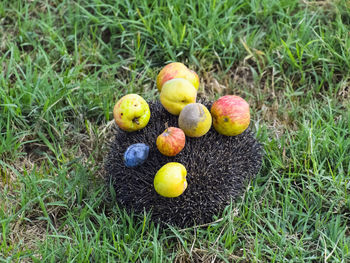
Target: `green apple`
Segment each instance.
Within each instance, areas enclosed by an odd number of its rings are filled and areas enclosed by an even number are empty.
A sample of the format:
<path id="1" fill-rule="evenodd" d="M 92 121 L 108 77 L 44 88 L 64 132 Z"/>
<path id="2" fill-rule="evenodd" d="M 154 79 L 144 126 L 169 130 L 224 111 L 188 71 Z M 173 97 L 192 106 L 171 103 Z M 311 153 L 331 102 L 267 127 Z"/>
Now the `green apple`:
<path id="1" fill-rule="evenodd" d="M 130 132 L 139 130 L 143 128 L 148 124 L 150 117 L 150 109 L 148 103 L 140 96 L 136 94 L 129 94 L 122 97 L 115 105 L 113 111 L 114 118 L 118 126 L 123 130 Z"/>
<path id="2" fill-rule="evenodd" d="M 154 180 L 154 188 L 158 194 L 164 197 L 177 197 L 181 195 L 187 187 L 187 183 L 186 179 L 187 171 L 185 167 L 181 164 L 177 162 L 170 162 L 161 167 L 156 174 Z"/>
<path id="3" fill-rule="evenodd" d="M 182 78 L 178 78 L 167 81 L 163 86 L 160 95 L 160 102 L 168 112 L 174 115 L 179 115 L 181 111 L 187 104 L 196 102 L 197 91 L 193 85 L 187 80 Z"/>

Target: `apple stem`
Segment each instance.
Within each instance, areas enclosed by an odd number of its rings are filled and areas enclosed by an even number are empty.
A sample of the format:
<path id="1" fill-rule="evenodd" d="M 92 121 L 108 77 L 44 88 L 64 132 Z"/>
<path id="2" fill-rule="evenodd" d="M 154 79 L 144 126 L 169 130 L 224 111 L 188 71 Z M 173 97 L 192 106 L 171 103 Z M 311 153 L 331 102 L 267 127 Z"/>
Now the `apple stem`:
<path id="1" fill-rule="evenodd" d="M 139 123 L 139 119 L 140 118 L 136 117 L 133 119 L 133 123 L 134 121 L 137 125 L 141 124 Z"/>
<path id="2" fill-rule="evenodd" d="M 168 123 L 167 121 L 165 124 L 166 130 L 169 128 Z"/>

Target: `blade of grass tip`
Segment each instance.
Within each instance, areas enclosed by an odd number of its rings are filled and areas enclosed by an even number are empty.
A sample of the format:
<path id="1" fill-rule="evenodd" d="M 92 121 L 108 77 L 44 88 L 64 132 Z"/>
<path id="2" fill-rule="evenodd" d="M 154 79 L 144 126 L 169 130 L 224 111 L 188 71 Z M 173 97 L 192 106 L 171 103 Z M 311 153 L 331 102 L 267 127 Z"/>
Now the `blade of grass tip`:
<path id="1" fill-rule="evenodd" d="M 42 198 L 42 195 L 46 194 L 45 193 L 39 190 L 37 186 L 39 184 L 42 182 L 54 182 L 51 180 L 45 180 L 34 181 L 33 178 L 35 176 L 30 176 L 36 173 L 36 169 L 34 169 L 31 171 L 31 175 L 28 177 L 30 181 L 33 190 L 34 190 L 36 197 L 33 201 L 37 200 L 42 211 L 44 215 L 45 216 L 40 218 L 43 219 L 47 221 L 53 229 L 55 229 L 54 225 L 53 225 L 45 204 Z"/>
<path id="2" fill-rule="evenodd" d="M 140 10 L 138 9 L 140 8 L 136 8 L 136 10 L 140 18 L 146 29 L 149 33 L 153 40 L 155 41 L 156 45 L 160 45 L 158 44 L 158 40 L 155 38 L 153 33 L 150 27 L 147 23 L 145 19 L 142 15 Z"/>
<path id="3" fill-rule="evenodd" d="M 153 257 L 152 255 L 153 262 L 157 262 L 157 259 L 158 261 L 160 257 L 159 256 L 159 251 L 158 253 L 159 248 L 159 244 L 158 237 L 159 233 L 158 230 L 159 230 L 158 228 L 154 228 L 153 231 L 153 239 L 152 243 L 153 247 Z"/>
<path id="4" fill-rule="evenodd" d="M 138 239 L 140 240 L 141 244 L 138 248 L 136 254 L 135 252 L 136 257 L 135 260 L 137 260 L 137 258 L 140 253 L 148 244 L 148 242 L 150 238 L 149 235 L 146 241 L 143 238 L 144 233 L 146 229 L 146 222 L 150 221 L 149 220 L 149 215 L 144 211 L 143 221 L 142 225 L 141 232 Z"/>
<path id="5" fill-rule="evenodd" d="M 316 29 L 312 27 L 311 29 L 314 33 L 319 39 L 332 53 L 334 55 L 340 59 L 348 65 L 349 65 L 349 61 L 345 58 L 335 51 L 335 49 L 320 36 L 315 30 Z"/>
<path id="6" fill-rule="evenodd" d="M 4 249 L 6 249 L 6 248 L 8 245 L 7 237 L 6 233 L 8 233 L 8 224 L 9 226 L 8 222 L 7 222 L 3 220 L 0 221 L 0 222 L 2 226 L 2 242 L 0 244 L 0 249 L 1 249 L 0 251 Z"/>
<path id="7" fill-rule="evenodd" d="M 183 239 L 181 235 L 173 226 L 169 225 L 168 226 L 169 228 L 174 234 L 180 242 L 181 243 L 183 247 L 186 252 L 186 253 L 190 254 L 190 250 L 187 247 L 187 242 Z"/>
<path id="8" fill-rule="evenodd" d="M 241 37 L 240 40 L 240 41 L 244 48 L 248 53 L 250 57 L 254 57 L 254 55 L 246 43 Z"/>
<path id="9" fill-rule="evenodd" d="M 46 208 L 46 206 L 43 201 L 43 200 L 40 195 L 37 198 L 39 202 L 40 207 L 44 215 L 44 217 L 41 217 L 46 220 L 50 223 L 51 223 L 51 221 L 50 217 Z"/>
<path id="10" fill-rule="evenodd" d="M 299 69 L 300 69 L 300 65 L 296 62 L 296 60 L 287 44 L 286 43 L 282 38 L 281 41 L 286 50 L 289 57 L 292 61 L 293 65 Z"/>
<path id="11" fill-rule="evenodd" d="M 57 153 L 55 147 L 53 146 L 42 132 L 38 131 L 37 133 L 40 138 L 51 151 L 57 156 Z"/>
<path id="12" fill-rule="evenodd" d="M 181 36 L 180 39 L 180 44 L 182 44 L 186 33 L 186 24 L 183 25 Z"/>
<path id="13" fill-rule="evenodd" d="M 19 178 L 22 176 L 20 172 L 12 166 L 6 163 L 1 160 L 0 161 L 0 166 L 9 168 L 14 174 L 15 172 L 15 175 Z"/>

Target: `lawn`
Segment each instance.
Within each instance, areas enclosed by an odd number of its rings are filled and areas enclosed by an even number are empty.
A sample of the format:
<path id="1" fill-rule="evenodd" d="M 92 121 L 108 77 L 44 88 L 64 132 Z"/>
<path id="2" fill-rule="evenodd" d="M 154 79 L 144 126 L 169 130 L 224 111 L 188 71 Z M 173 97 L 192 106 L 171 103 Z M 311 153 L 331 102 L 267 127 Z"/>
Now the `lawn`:
<path id="1" fill-rule="evenodd" d="M 350 19 L 350 2 L 345 0 L 325 1 L 294 0 L 160 1 L 94 0 L 1 0 L 0 8 L 0 262 L 350 262 Z M 109 187 L 105 184 L 103 166 L 114 131 L 113 107 L 118 98 L 127 93 L 137 93 L 149 101 L 159 97 L 155 80 L 160 69 L 171 61 L 183 62 L 200 76 L 199 96 L 212 100 L 226 94 L 240 95 L 250 103 L 252 120 L 250 125 L 265 152 L 262 168 L 256 178 L 247 185 L 247 191 L 210 224 L 183 229 L 172 227 L 162 229 L 150 220 L 150 215 L 129 214 L 108 199 Z"/>

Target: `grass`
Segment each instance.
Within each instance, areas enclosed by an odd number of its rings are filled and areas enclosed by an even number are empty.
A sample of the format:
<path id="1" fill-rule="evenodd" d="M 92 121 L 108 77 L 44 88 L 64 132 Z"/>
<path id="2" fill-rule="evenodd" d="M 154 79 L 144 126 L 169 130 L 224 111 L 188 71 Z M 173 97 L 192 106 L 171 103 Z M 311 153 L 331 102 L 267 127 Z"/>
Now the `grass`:
<path id="1" fill-rule="evenodd" d="M 349 114 L 350 84 L 350 5 L 346 0 L 328 1 L 261 1 L 175 1 L 77 0 L 15 1 L 5 0 L 0 3 L 0 175 L 0 262 L 172 262 L 348 262 L 350 258 L 350 156 L 350 118 Z M 163 230 L 149 220 L 149 215 L 128 215 L 113 202 L 107 202 L 105 197 L 109 190 L 103 181 L 103 161 L 113 134 L 112 108 L 117 99 L 125 93 L 137 92 L 148 100 L 156 97 L 155 77 L 168 61 L 181 61 L 197 72 L 201 78 L 200 95 L 213 99 L 225 94 L 239 94 L 250 102 L 252 109 L 252 127 L 266 152 L 262 169 L 256 179 L 249 184 L 246 193 L 208 226 L 185 229 L 170 228 Z"/>

